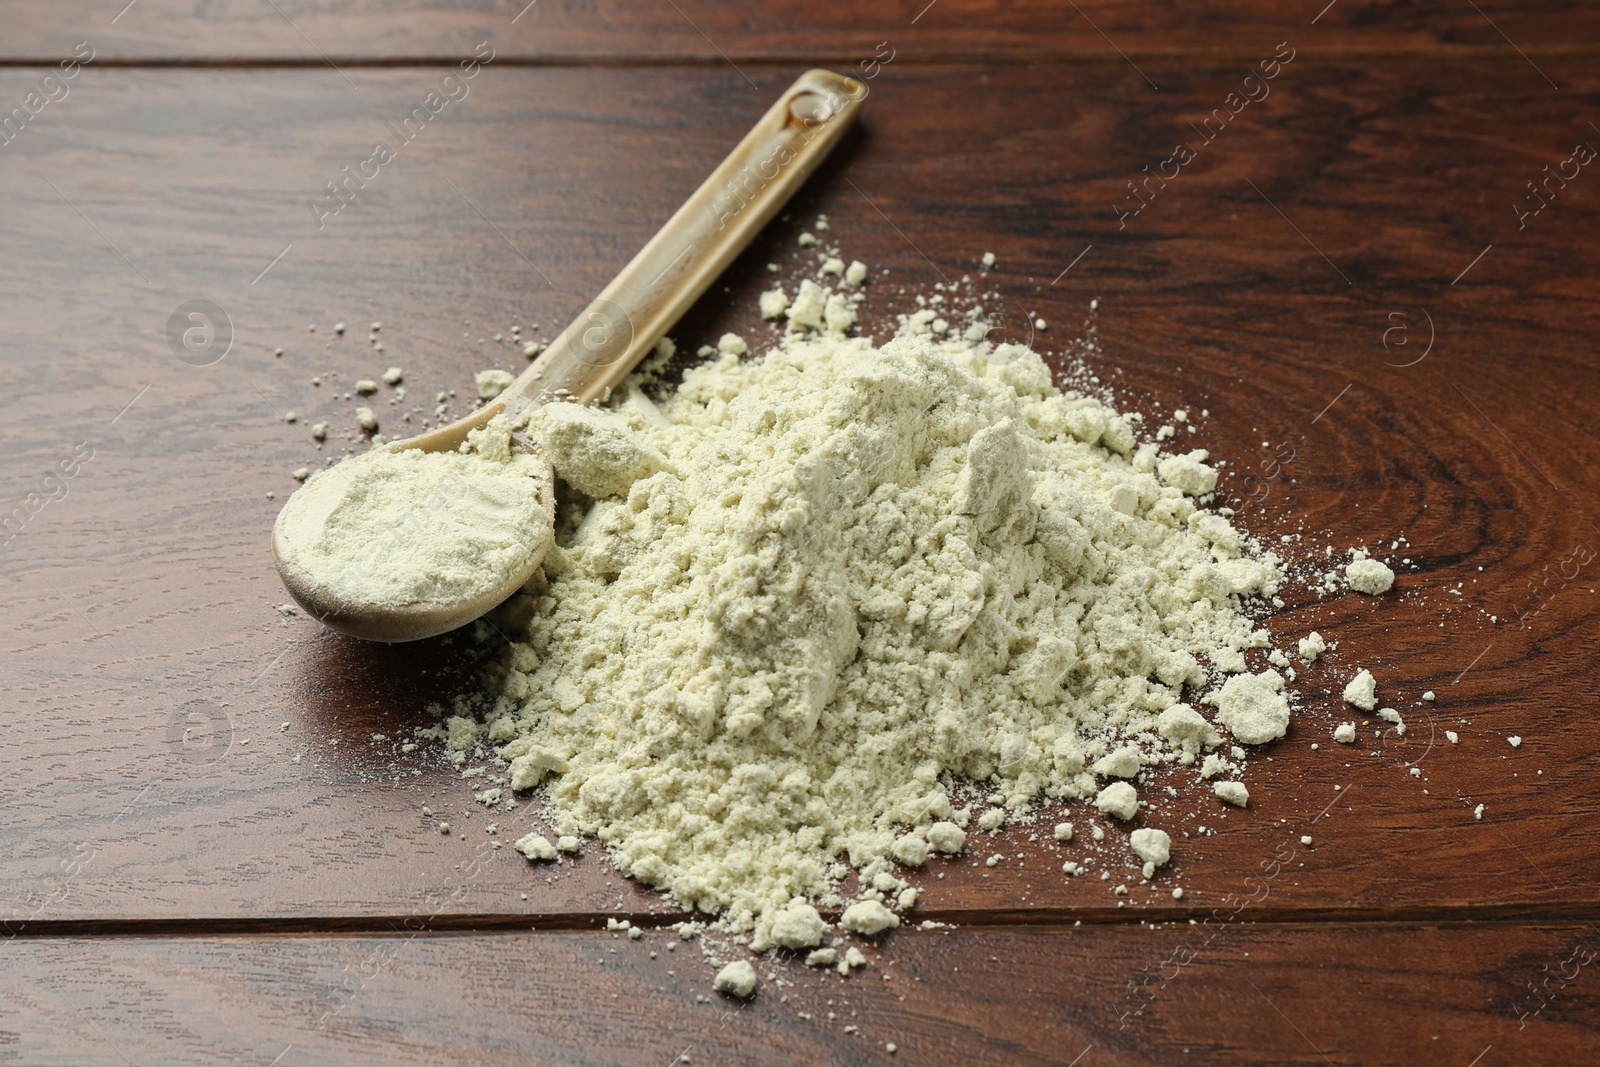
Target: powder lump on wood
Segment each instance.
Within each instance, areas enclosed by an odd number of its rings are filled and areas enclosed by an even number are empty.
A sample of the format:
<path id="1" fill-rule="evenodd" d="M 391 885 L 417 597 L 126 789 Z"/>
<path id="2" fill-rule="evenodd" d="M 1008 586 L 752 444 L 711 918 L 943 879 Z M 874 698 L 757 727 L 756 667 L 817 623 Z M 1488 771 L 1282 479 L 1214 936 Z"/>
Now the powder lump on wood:
<path id="1" fill-rule="evenodd" d="M 515 789 L 545 788 L 556 833 L 599 837 L 620 870 L 751 935 L 753 948 L 815 945 L 826 927 L 811 904 L 844 909 L 845 856 L 860 876 L 847 927 L 885 929 L 900 903 L 904 870 L 963 847 L 971 810 L 958 804 L 961 780 L 980 781 L 1018 813 L 1045 798 L 1093 800 L 1120 819 L 1137 813 L 1137 792 L 1124 778 L 1148 763 L 1192 764 L 1227 738 L 1251 745 L 1282 736 L 1289 717 L 1280 675 L 1245 673 L 1243 650 L 1267 646 L 1244 602 L 1276 592 L 1281 565 L 1196 501 L 1217 479 L 1203 451 L 1164 456 L 1104 401 L 1058 390 L 1044 361 L 1021 345 L 989 346 L 980 328 L 934 335 L 917 320 L 887 345 L 844 335 L 853 317 L 839 296 L 807 281 L 792 305 L 765 299 L 762 311 L 788 316 L 788 333 L 771 352 L 713 358 L 657 406 L 633 383 L 600 410 L 550 406 L 530 426 L 565 483 L 555 543 L 530 587 L 501 614 L 514 644 L 491 677 L 493 706 L 475 726 L 506 762 Z M 1199 696 L 1226 677 L 1209 718 Z"/>

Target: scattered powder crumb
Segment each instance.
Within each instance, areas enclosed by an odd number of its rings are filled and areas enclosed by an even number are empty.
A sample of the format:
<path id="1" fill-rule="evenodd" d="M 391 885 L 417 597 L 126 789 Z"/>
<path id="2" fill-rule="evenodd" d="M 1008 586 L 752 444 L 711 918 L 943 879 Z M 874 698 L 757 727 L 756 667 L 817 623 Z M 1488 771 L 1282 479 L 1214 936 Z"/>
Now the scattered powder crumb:
<path id="1" fill-rule="evenodd" d="M 487 401 L 499 396 L 507 388 L 512 384 L 514 378 L 508 371 L 492 368 L 477 372 L 474 376 L 474 381 L 479 399 Z"/>
<path id="2" fill-rule="evenodd" d="M 374 394 L 379 387 L 375 381 L 368 379 L 361 379 L 354 384 L 353 388 L 356 393 L 364 396 Z"/>
<path id="3" fill-rule="evenodd" d="M 795 950 L 818 945 L 829 927 L 814 907 L 802 898 L 796 898 L 772 917 L 765 936 L 760 928 L 752 942 L 752 948 L 760 952 L 770 944 L 783 948 Z"/>
<path id="4" fill-rule="evenodd" d="M 548 839 L 538 832 L 531 832 L 517 841 L 513 847 L 531 861 L 554 861 L 557 857 L 556 848 Z"/>
<path id="5" fill-rule="evenodd" d="M 1145 827 L 1134 830 L 1130 836 L 1130 845 L 1134 852 L 1144 861 L 1143 876 L 1148 879 L 1152 876 L 1156 868 L 1164 865 L 1170 860 L 1171 839 L 1168 833 L 1159 829 Z"/>
<path id="6" fill-rule="evenodd" d="M 311 433 L 314 439 L 320 442 L 325 440 L 327 435 L 328 427 L 327 422 L 319 422 L 312 425 L 311 429 Z"/>
<path id="7" fill-rule="evenodd" d="M 1343 744 L 1352 744 L 1356 739 L 1357 734 L 1355 722 L 1345 722 L 1338 725 L 1333 732 L 1333 739 L 1337 742 Z"/>
<path id="8" fill-rule="evenodd" d="M 1456 731 L 1446 730 L 1445 733 L 1447 740 L 1452 744 L 1457 744 L 1459 741 L 1459 735 Z"/>
<path id="9" fill-rule="evenodd" d="M 757 976 L 751 963 L 746 960 L 737 960 L 722 967 L 715 976 L 713 987 L 716 991 L 741 999 L 748 999 L 754 995 L 757 983 Z"/>
<path id="10" fill-rule="evenodd" d="M 1474 819 L 1481 821 L 1485 810 L 1485 805 L 1481 803 L 1474 808 Z"/>
<path id="11" fill-rule="evenodd" d="M 1214 792 L 1217 797 L 1230 804 L 1240 807 L 1247 806 L 1249 798 L 1249 791 L 1243 783 L 1236 781 L 1222 781 L 1214 784 Z"/>
<path id="12" fill-rule="evenodd" d="M 899 918 L 880 902 L 871 899 L 857 902 L 846 908 L 840 919 L 840 925 L 847 930 L 866 936 L 873 936 L 885 930 L 899 927 Z"/>
<path id="13" fill-rule="evenodd" d="M 1512 735 L 1506 738 L 1509 745 L 1514 748 L 1517 748 L 1521 746 L 1523 742 L 1522 736 Z"/>
<path id="14" fill-rule="evenodd" d="M 382 376 L 382 380 L 387 384 L 392 385 L 397 385 L 403 380 L 404 374 L 403 369 L 399 367 L 389 367 Z"/>
<path id="15" fill-rule="evenodd" d="M 996 257 L 994 253 L 986 251 L 981 258 L 981 263 L 984 268 L 992 268 L 996 262 Z"/>
<path id="16" fill-rule="evenodd" d="M 1375 595 L 1387 592 L 1393 585 L 1394 573 L 1389 567 L 1377 560 L 1369 558 L 1353 560 L 1346 568 L 1346 576 L 1351 589 L 1361 593 Z"/>
<path id="17" fill-rule="evenodd" d="M 1327 649 L 1327 643 L 1318 632 L 1312 631 L 1307 637 L 1298 641 L 1298 652 L 1301 659 L 1306 665 L 1311 665 Z"/>
<path id="18" fill-rule="evenodd" d="M 1104 813 L 1125 821 L 1134 818 L 1138 810 L 1137 792 L 1134 787 L 1126 782 L 1119 781 L 1109 784 L 1097 794 L 1094 803 L 1095 807 Z"/>
<path id="19" fill-rule="evenodd" d="M 1138 747 L 1126 744 L 1096 761 L 1091 768 L 1094 774 L 1104 777 L 1133 778 L 1138 774 L 1141 768 L 1141 762 Z"/>
<path id="20" fill-rule="evenodd" d="M 371 407 L 362 407 L 356 408 L 356 416 L 358 424 L 362 429 L 370 432 L 377 430 L 379 423 Z"/>
<path id="21" fill-rule="evenodd" d="M 1436 695 L 1434 691 L 1428 690 L 1421 695 L 1421 700 L 1429 702 L 1434 702 L 1436 699 Z"/>
<path id="22" fill-rule="evenodd" d="M 961 853 L 965 843 L 965 833 L 957 824 L 947 821 L 932 823 L 927 832 L 927 839 L 930 847 L 942 853 L 952 855 Z"/>
<path id="23" fill-rule="evenodd" d="M 1220 691 L 1203 699 L 1218 708 L 1218 721 L 1232 733 L 1237 740 L 1246 744 L 1262 744 L 1281 737 L 1286 733 L 1290 717 L 1287 699 L 1283 694 L 1284 677 L 1274 670 L 1267 670 L 1257 675 L 1241 674 L 1229 678 Z"/>
<path id="24" fill-rule="evenodd" d="M 798 293 L 786 309 L 785 314 L 792 327 L 799 330 L 822 330 L 825 324 L 824 319 L 827 303 L 827 293 L 822 287 L 808 279 L 801 283 Z"/>
<path id="25" fill-rule="evenodd" d="M 776 319 L 783 316 L 790 303 L 788 296 L 780 287 L 761 293 L 759 300 L 759 309 L 763 319 Z"/>
<path id="26" fill-rule="evenodd" d="M 1073 824 L 1069 822 L 1062 822 L 1055 825 L 1053 833 L 1056 841 L 1061 842 L 1068 842 L 1072 840 L 1074 829 Z"/>
<path id="27" fill-rule="evenodd" d="M 1376 680 L 1369 670 L 1362 668 L 1346 686 L 1342 695 L 1344 701 L 1362 710 L 1371 711 L 1376 707 Z"/>

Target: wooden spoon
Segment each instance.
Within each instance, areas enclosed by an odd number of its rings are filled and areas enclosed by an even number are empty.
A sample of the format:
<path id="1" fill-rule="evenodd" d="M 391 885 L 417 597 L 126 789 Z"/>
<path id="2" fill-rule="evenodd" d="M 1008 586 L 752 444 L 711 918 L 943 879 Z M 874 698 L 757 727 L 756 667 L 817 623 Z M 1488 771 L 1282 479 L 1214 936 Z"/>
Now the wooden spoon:
<path id="1" fill-rule="evenodd" d="M 389 450 L 456 451 L 470 432 L 502 413 L 515 417 L 535 406 L 556 401 L 586 403 L 607 396 L 770 220 L 839 141 L 856 116 L 868 90 L 861 82 L 821 69 L 808 71 L 792 84 L 715 171 L 603 291 L 502 394 L 471 415 L 427 433 L 383 446 Z M 333 593 L 296 559 L 296 546 L 285 535 L 285 519 L 295 501 L 291 496 L 274 527 L 273 548 L 280 576 L 293 598 L 312 615 L 333 628 L 361 638 L 390 642 L 415 640 L 441 634 L 473 620 L 506 600 L 534 575 L 553 537 L 551 529 L 513 531 L 530 542 L 526 565 L 497 581 L 487 574 L 483 586 L 451 602 L 416 602 L 398 606 L 357 602 Z M 541 476 L 529 479 L 529 487 L 552 513 L 552 476 L 547 463 L 541 463 Z"/>

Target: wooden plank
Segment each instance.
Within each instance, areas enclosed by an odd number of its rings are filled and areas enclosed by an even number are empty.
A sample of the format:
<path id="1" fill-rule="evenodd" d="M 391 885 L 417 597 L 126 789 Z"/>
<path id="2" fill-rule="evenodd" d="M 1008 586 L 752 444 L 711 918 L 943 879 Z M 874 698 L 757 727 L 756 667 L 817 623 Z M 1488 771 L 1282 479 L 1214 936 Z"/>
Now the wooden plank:
<path id="1" fill-rule="evenodd" d="M 88 39 L 105 62 L 218 60 L 349 65 L 421 58 L 453 62 L 487 39 L 508 60 L 551 62 L 672 58 L 724 65 L 771 59 L 797 63 L 824 61 L 872 72 L 876 61 L 913 62 L 1061 56 L 1116 65 L 1133 58 L 1189 49 L 1235 56 L 1247 64 L 1285 38 L 1314 53 L 1417 49 L 1517 57 L 1587 48 L 1600 30 L 1600 14 L 1577 0 L 1548 0 L 1544 3 L 1367 7 L 1260 0 L 1151 8 L 1134 0 L 1086 0 L 1074 9 L 1042 0 L 892 0 L 866 9 L 783 0 L 758 6 L 693 0 L 648 4 L 506 0 L 398 5 L 377 0 L 332 4 L 287 0 L 266 4 L 234 0 L 197 7 L 186 0 L 136 0 L 126 6 L 79 0 L 23 0 L 10 5 L 0 59 L 52 63 Z"/>
<path id="2" fill-rule="evenodd" d="M 787 961 L 764 961 L 758 995 L 744 1006 L 709 991 L 713 970 L 696 945 L 653 931 L 636 941 L 605 933 L 204 939 L 14 940 L 5 944 L 0 1054 L 34 1065 L 112 1062 L 309 1064 L 514 1063 L 631 1065 L 744 1063 L 1205 1065 L 1430 1063 L 1468 1065 L 1592 1062 L 1600 1050 L 1600 1003 L 1593 966 L 1600 935 L 1587 925 L 1342 926 L 1312 930 L 1221 924 L 1201 926 L 955 929 L 896 934 L 849 979 Z"/>
<path id="3" fill-rule="evenodd" d="M 972 272 L 986 249 L 1001 259 L 987 280 L 1008 308 L 1052 323 L 1038 342 L 1058 356 L 1099 298 L 1097 370 L 1151 417 L 1180 405 L 1211 412 L 1191 438 L 1226 461 L 1249 529 L 1338 547 L 1408 538 L 1398 595 L 1317 602 L 1291 590 L 1274 628 L 1292 639 L 1315 626 L 1341 648 L 1302 678 L 1307 705 L 1289 737 L 1252 763 L 1250 810 L 1226 810 L 1185 779 L 1148 816 L 1179 839 L 1173 871 L 1140 887 L 1116 833 L 1096 856 L 1116 880 L 1064 879 L 1053 843 L 1017 864 L 1028 827 L 980 846 L 1013 857 L 993 868 L 950 863 L 924 878 L 928 914 L 1114 915 L 1111 887 L 1131 878 L 1129 905 L 1154 918 L 1214 907 L 1286 845 L 1260 916 L 1585 914 L 1595 898 L 1600 734 L 1593 720 L 1594 565 L 1567 579 L 1575 544 L 1595 548 L 1596 443 L 1583 417 L 1600 395 L 1591 337 L 1597 314 L 1596 194 L 1580 176 L 1522 230 L 1510 207 L 1528 182 L 1595 133 L 1518 58 L 1472 65 L 1439 59 L 1404 65 L 1296 63 L 1209 144 L 1190 132 L 1236 85 L 1234 72 L 1155 61 L 1159 99 L 1131 68 L 890 67 L 875 84 L 862 130 L 678 332 L 690 347 L 731 327 L 766 337 L 751 311 L 770 262 L 798 263 L 794 236 L 820 210 L 849 254 L 892 271 L 874 287 L 874 331 L 932 282 Z M 336 453 L 355 431 L 348 383 L 399 363 L 414 398 L 469 389 L 473 370 L 523 359 L 491 338 L 517 317 L 549 327 L 584 303 L 721 157 L 793 70 L 750 65 L 757 90 L 730 69 L 691 67 L 618 78 L 613 70 L 489 68 L 322 228 L 305 204 L 436 85 L 436 71 L 362 70 L 358 93 L 333 72 L 88 69 L 3 152 L 8 256 L 0 264 L 0 450 L 6 508 L 55 491 L 44 475 L 88 444 L 94 456 L 0 553 L 0 703 L 9 754 L 0 841 L 9 862 L 3 914 L 14 924 L 407 915 L 585 917 L 663 908 L 590 857 L 543 876 L 489 841 L 465 783 L 427 749 L 398 746 L 471 671 L 463 637 L 395 651 L 358 645 L 282 615 L 266 535 L 294 468 Z M 1347 750 L 1329 742 L 1344 679 L 1368 665 L 1413 729 Z M 206 368 L 179 361 L 165 339 L 171 314 L 192 298 L 224 305 L 236 334 L 227 358 Z M 1199 157 L 1131 219 L 1127 182 L 1193 140 Z M 1592 66 L 1554 58 L 1542 67 L 1580 96 L 1598 88 Z M 226 749 L 181 740 L 192 713 L 216 718 Z M 1 99 L 21 99 L 36 73 L 0 70 Z M 384 321 L 382 356 L 362 347 L 371 320 Z M 325 418 L 333 437 L 319 450 L 304 427 Z M 500 812 L 502 841 L 534 815 Z M 1286 441 L 1296 453 L 1274 478 L 1268 458 Z"/>

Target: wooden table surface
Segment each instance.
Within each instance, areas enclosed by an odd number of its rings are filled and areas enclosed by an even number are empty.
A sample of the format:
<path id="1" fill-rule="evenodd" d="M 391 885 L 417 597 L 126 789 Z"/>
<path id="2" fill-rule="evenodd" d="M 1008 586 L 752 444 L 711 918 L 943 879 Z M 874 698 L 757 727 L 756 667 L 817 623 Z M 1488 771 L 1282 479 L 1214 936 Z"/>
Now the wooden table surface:
<path id="1" fill-rule="evenodd" d="M 1600 145 L 1600 9 L 1575 2 L 1145 4 L 1133 0 L 712 4 L 699 0 L 349 0 L 12 0 L 0 16 L 0 119 L 21 108 L 0 149 L 0 513 L 0 713 L 3 717 L 0 1064 L 463 1063 L 1503 1064 L 1600 1062 L 1600 728 L 1597 723 L 1600 519 L 1600 177 L 1586 166 Z M 1012 316 L 1048 319 L 1037 343 L 1057 359 L 1095 311 L 1093 368 L 1135 409 L 1209 411 L 1192 438 L 1222 460 L 1248 530 L 1410 557 L 1391 596 L 1316 598 L 1296 589 L 1268 625 L 1286 644 L 1314 627 L 1340 647 L 1300 677 L 1305 706 L 1286 737 L 1251 762 L 1249 809 L 1225 811 L 1185 777 L 1153 813 L 1178 841 L 1171 869 L 1123 898 L 1059 868 L 1085 851 L 1009 831 L 980 845 L 1008 862 L 938 861 L 921 878 L 920 916 L 951 926 L 893 934 L 849 980 L 781 961 L 748 1006 L 710 995 L 711 965 L 663 927 L 680 916 L 614 873 L 595 847 L 548 873 L 489 843 L 469 786 L 431 750 L 397 745 L 467 681 L 479 649 L 459 635 L 405 648 L 367 647 L 283 614 L 267 533 L 295 468 L 338 454 L 354 433 L 349 383 L 398 363 L 414 396 L 470 390 L 472 371 L 524 361 L 492 336 L 516 320 L 558 325 L 627 260 L 800 69 L 813 64 L 858 73 L 872 87 L 860 129 L 675 333 L 691 347 L 732 328 L 767 337 L 751 310 L 770 261 L 798 265 L 797 233 L 821 212 L 847 254 L 891 271 L 871 288 L 874 335 L 919 291 L 1000 258 L 986 280 Z M 334 216 L 306 206 L 473 54 L 492 60 Z M 1341 686 L 1357 666 L 1371 667 L 1412 728 L 1349 748 L 1329 743 Z M 221 306 L 231 335 L 178 359 L 168 320 L 196 299 Z M 1293 59 L 1209 141 L 1196 128 L 1274 54 Z M 1195 156 L 1139 207 L 1127 188 L 1182 144 Z M 500 840 L 539 820 L 532 804 L 500 818 Z M 603 931 L 614 916 L 648 929 L 636 942 Z M 364 346 L 371 320 L 382 320 L 383 355 Z M 422 805 L 458 827 L 442 837 Z"/>

